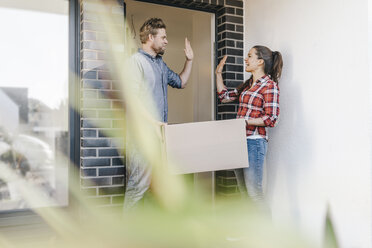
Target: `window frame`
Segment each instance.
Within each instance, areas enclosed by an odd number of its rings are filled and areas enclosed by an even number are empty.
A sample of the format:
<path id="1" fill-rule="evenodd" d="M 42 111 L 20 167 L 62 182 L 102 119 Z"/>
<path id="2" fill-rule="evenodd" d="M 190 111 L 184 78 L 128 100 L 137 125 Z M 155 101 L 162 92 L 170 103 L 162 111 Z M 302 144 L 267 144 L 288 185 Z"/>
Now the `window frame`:
<path id="1" fill-rule="evenodd" d="M 68 121 L 68 129 L 69 135 L 68 146 L 69 154 L 68 177 L 68 189 L 73 185 L 77 185 L 79 181 L 80 144 L 80 113 L 74 109 L 79 109 L 80 95 L 79 96 L 80 88 L 80 38 L 80 14 L 79 16 L 80 10 L 79 0 L 65 0 L 69 2 L 68 19 L 68 66 L 69 70 L 68 75 L 68 96 L 69 100 Z M 23 226 L 27 225 L 30 230 L 33 229 L 33 226 L 43 224 L 47 225 L 37 213 L 31 209 L 16 209 L 12 210 L 8 210 L 0 211 L 0 231 L 18 226 Z M 69 211 L 75 207 L 76 205 L 74 198 L 70 190 L 68 190 L 68 201 L 67 206 L 60 206 L 50 207 Z"/>

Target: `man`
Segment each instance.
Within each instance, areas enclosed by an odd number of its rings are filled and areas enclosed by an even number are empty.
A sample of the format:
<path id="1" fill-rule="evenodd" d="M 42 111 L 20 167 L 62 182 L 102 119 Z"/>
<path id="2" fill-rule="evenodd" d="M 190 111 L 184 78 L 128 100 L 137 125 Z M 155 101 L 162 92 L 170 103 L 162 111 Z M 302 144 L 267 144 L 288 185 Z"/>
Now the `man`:
<path id="1" fill-rule="evenodd" d="M 167 87 L 169 85 L 174 88 L 185 88 L 191 72 L 193 56 L 193 51 L 189 41 L 185 37 L 185 51 L 186 60 L 182 72 L 178 74 L 172 71 L 163 61 L 162 56 L 165 52 L 166 46 L 168 42 L 166 34 L 166 27 L 163 21 L 158 18 L 149 18 L 142 26 L 140 30 L 140 39 L 143 47 L 133 56 L 133 60 L 137 65 L 142 73 L 143 78 L 146 83 L 146 87 L 152 96 L 157 113 L 155 114 L 160 122 L 167 122 L 168 116 Z M 151 171 L 143 161 L 140 155 L 136 152 L 130 152 L 127 156 L 127 183 L 124 204 L 125 209 L 136 207 L 143 201 L 144 195 L 149 188 L 151 179 Z"/>

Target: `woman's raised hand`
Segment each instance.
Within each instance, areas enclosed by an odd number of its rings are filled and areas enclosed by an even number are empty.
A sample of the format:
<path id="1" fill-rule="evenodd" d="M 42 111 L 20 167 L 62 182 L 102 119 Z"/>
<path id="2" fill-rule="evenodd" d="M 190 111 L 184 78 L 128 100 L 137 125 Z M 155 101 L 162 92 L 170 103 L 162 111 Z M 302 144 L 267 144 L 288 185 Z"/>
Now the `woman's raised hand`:
<path id="1" fill-rule="evenodd" d="M 217 67 L 215 71 L 216 74 L 222 73 L 222 71 L 227 59 L 227 55 L 225 55 L 220 62 Z"/>

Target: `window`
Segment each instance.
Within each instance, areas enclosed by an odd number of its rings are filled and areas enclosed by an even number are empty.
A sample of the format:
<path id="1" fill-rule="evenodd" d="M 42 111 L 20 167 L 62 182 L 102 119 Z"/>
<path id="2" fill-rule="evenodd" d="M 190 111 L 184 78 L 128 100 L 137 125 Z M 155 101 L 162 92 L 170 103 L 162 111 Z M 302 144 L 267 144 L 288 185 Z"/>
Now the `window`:
<path id="1" fill-rule="evenodd" d="M 45 206 L 44 202 L 29 203 L 22 194 L 22 183 L 26 182 L 36 187 L 42 195 L 53 201 L 53 205 L 67 205 L 69 146 L 68 113 L 69 104 L 68 97 L 68 32 L 69 18 L 68 14 L 69 2 L 65 0 L 2 0 L 0 4 L 0 25 L 2 32 L 0 47 L 1 58 L 0 63 L 1 72 L 0 81 L 0 205 L 0 211 L 31 208 Z M 19 179 L 4 178 L 4 171 L 10 169 Z"/>

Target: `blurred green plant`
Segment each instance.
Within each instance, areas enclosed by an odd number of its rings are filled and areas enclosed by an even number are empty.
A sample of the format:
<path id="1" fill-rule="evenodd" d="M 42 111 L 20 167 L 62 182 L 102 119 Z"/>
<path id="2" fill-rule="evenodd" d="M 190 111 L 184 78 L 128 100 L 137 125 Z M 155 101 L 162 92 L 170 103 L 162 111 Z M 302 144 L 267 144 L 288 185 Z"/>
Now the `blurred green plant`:
<path id="1" fill-rule="evenodd" d="M 162 124 L 155 121 L 153 105 L 150 95 L 145 92 L 141 92 L 142 96 L 138 98 L 138 86 L 141 76 L 135 73 L 130 60 L 131 52 L 135 46 L 123 34 L 123 30 L 118 29 L 110 14 L 111 5 L 107 5 L 109 1 L 93 1 L 105 7 L 96 11 L 100 18 L 100 23 L 104 25 L 108 41 L 111 45 L 110 60 L 110 69 L 117 82 L 117 96 L 121 102 L 120 107 L 122 112 L 116 112 L 113 118 L 125 120 L 126 126 L 121 131 L 107 132 L 105 136 L 115 138 L 126 137 L 128 146 L 125 148 L 136 147 L 152 167 L 152 187 L 153 199 L 143 208 L 124 213 L 120 210 L 114 210 L 110 208 L 100 208 L 91 205 L 89 199 L 80 192 L 80 185 L 70 185 L 69 189 L 78 207 L 78 211 L 67 209 L 51 207 L 34 208 L 33 211 L 43 218 L 52 231 L 48 237 L 23 239 L 16 240 L 8 238 L 0 233 L 0 247 L 132 247 L 143 248 L 150 247 L 154 248 L 177 247 L 211 247 L 215 248 L 238 247 L 266 247 L 301 248 L 312 247 L 311 243 L 307 241 L 296 231 L 288 226 L 275 227 L 268 216 L 261 212 L 249 202 L 239 199 L 219 199 L 212 204 L 203 197 L 203 193 L 193 194 L 191 188 L 183 177 L 172 175 L 168 170 L 169 165 L 164 158 L 163 148 L 159 126 Z M 30 206 L 52 206 L 56 204 L 42 194 L 40 188 L 26 181 L 6 164 L 0 162 L 0 179 L 7 181 L 17 181 L 22 195 Z M 99 126 L 98 122 L 94 125 Z"/>

